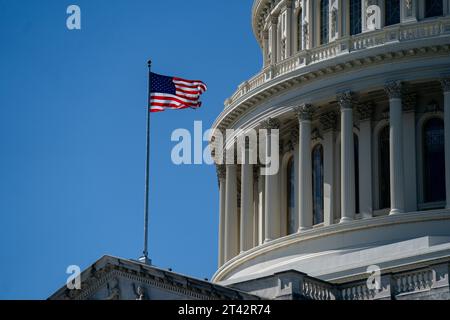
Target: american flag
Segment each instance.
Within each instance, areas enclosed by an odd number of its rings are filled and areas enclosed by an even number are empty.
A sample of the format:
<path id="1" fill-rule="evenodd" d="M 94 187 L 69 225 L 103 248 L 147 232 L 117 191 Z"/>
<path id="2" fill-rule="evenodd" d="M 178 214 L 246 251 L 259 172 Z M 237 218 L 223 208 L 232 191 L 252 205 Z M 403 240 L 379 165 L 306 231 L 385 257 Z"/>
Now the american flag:
<path id="1" fill-rule="evenodd" d="M 166 109 L 174 109 L 197 108 L 201 107 L 200 96 L 208 89 L 204 82 L 197 80 L 188 80 L 180 78 L 160 75 L 155 73 L 151 73 L 150 86 L 150 112 L 158 112 L 163 111 Z"/>

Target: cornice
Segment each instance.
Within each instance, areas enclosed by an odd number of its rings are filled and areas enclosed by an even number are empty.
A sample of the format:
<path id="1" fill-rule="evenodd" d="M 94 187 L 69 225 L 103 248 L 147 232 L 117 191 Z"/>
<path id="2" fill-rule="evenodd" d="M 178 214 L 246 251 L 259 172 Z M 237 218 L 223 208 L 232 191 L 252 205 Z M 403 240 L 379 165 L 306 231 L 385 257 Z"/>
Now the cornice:
<path id="1" fill-rule="evenodd" d="M 223 130 L 227 128 L 245 113 L 258 105 L 262 102 L 279 94 L 287 92 L 291 89 L 316 82 L 332 75 L 336 76 L 345 74 L 352 71 L 377 65 L 421 57 L 446 56 L 450 55 L 450 44 L 444 44 L 419 46 L 397 49 L 397 45 L 387 46 L 383 47 L 390 49 L 380 53 L 376 53 L 369 49 L 367 51 L 367 55 L 363 56 L 351 53 L 344 56 L 338 56 L 320 63 L 313 64 L 293 71 L 275 78 L 265 83 L 256 89 L 246 93 L 229 106 L 223 110 L 213 125 L 213 128 Z"/>
<path id="2" fill-rule="evenodd" d="M 81 290 L 70 290 L 64 287 L 57 291 L 50 299 L 59 300 L 63 299 L 76 300 L 87 300 L 92 299 L 99 289 L 108 284 L 117 283 L 109 289 L 116 289 L 116 297 L 120 299 L 120 291 L 124 287 L 119 284 L 121 279 L 127 279 L 138 285 L 146 285 L 144 290 L 148 290 L 154 287 L 196 299 L 203 300 L 219 300 L 239 298 L 258 298 L 254 296 L 240 291 L 219 286 L 212 283 L 199 280 L 139 263 L 134 261 L 106 256 L 104 256 L 91 267 L 82 273 Z M 102 298 L 103 299 L 111 299 L 111 296 Z"/>

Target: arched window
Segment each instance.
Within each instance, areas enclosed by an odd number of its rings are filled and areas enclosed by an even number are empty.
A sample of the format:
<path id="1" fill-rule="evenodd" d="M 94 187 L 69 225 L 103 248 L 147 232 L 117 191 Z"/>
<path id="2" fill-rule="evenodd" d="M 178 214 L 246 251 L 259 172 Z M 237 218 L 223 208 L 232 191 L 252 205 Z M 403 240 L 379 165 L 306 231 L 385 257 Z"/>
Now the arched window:
<path id="1" fill-rule="evenodd" d="M 361 16 L 362 18 L 361 0 L 350 0 L 350 29 L 351 35 L 353 35 L 358 34 L 362 32 L 362 21 Z"/>
<path id="2" fill-rule="evenodd" d="M 396 24 L 400 23 L 400 0 L 386 0 L 385 5 L 385 25 L 387 26 Z"/>
<path id="3" fill-rule="evenodd" d="M 300 9 L 298 13 L 297 20 L 297 45 L 298 51 L 300 51 L 304 49 L 302 46 L 302 30 L 303 26 L 302 15 L 302 9 Z"/>
<path id="4" fill-rule="evenodd" d="M 320 3 L 320 15 L 321 19 L 320 24 L 320 44 L 327 44 L 329 41 L 329 0 L 321 0 Z"/>
<path id="5" fill-rule="evenodd" d="M 425 202 L 438 202 L 446 200 L 445 173 L 444 139 L 444 123 L 442 119 L 437 118 L 433 118 L 424 123 L 423 138 L 423 158 L 424 198 Z"/>
<path id="6" fill-rule="evenodd" d="M 442 16 L 443 14 L 443 0 L 425 0 L 425 17 L 427 18 L 431 17 Z"/>
<path id="7" fill-rule="evenodd" d="M 324 222 L 324 185 L 323 162 L 323 147 L 319 144 L 313 149 L 312 154 L 313 174 L 312 178 L 313 184 L 313 224 L 316 225 Z"/>
<path id="8" fill-rule="evenodd" d="M 379 208 L 382 209 L 386 208 L 390 208 L 390 139 L 389 137 L 390 133 L 390 129 L 388 125 L 379 132 L 378 145 L 379 151 L 378 149 L 379 159 L 378 164 L 379 186 Z"/>
<path id="9" fill-rule="evenodd" d="M 293 157 L 292 156 L 288 163 L 287 168 L 287 234 L 293 234 L 298 230 L 295 230 L 295 191 L 296 193 L 295 186 L 295 173 Z"/>
<path id="10" fill-rule="evenodd" d="M 359 189 L 359 141 L 358 137 L 355 133 L 354 136 L 354 154 L 355 180 L 355 209 L 356 213 L 360 213 Z"/>

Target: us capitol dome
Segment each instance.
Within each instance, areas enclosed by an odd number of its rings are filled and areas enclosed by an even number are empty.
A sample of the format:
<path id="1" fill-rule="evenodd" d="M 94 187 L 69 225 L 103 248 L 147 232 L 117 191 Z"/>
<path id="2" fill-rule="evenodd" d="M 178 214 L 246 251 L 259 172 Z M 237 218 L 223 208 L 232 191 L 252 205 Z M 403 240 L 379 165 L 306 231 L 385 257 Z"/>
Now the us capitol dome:
<path id="1" fill-rule="evenodd" d="M 241 133 L 253 129 L 279 129 L 280 145 L 280 168 L 275 175 L 261 175 L 258 164 L 217 164 L 219 184 L 219 268 L 213 278 L 214 283 L 271 299 L 303 297 L 314 299 L 449 299 L 450 225 L 450 0 L 255 0 L 252 9 L 252 28 L 262 51 L 262 69 L 253 77 L 242 83 L 226 102 L 223 110 L 212 126 L 218 131 L 234 129 Z M 368 276 L 378 277 L 376 290 L 367 285 Z"/>

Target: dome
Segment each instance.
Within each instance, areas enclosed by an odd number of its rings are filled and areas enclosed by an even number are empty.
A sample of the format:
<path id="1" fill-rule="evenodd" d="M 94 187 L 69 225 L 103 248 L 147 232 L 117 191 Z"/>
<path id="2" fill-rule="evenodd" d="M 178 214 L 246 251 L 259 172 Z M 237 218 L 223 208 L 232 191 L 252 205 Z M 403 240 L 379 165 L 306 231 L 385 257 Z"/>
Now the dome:
<path id="1" fill-rule="evenodd" d="M 322 280 L 340 283 L 358 280 L 365 276 L 369 266 L 376 265 L 385 273 L 417 269 L 429 263 L 450 260 L 450 6 L 448 1 L 343 0 L 255 0 L 252 9 L 253 30 L 263 52 L 262 68 L 255 76 L 240 84 L 235 92 L 225 102 L 225 107 L 212 126 L 216 133 L 212 145 L 216 158 L 220 193 L 219 268 L 213 280 L 228 286 L 250 281 L 290 270 L 302 272 Z M 264 174 L 265 163 L 258 156 L 278 155 L 279 165 L 273 174 Z M 262 149 L 253 163 L 249 154 Z M 254 141 L 256 148 L 248 148 Z M 228 130 L 228 135 L 218 138 Z"/>

